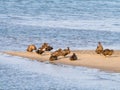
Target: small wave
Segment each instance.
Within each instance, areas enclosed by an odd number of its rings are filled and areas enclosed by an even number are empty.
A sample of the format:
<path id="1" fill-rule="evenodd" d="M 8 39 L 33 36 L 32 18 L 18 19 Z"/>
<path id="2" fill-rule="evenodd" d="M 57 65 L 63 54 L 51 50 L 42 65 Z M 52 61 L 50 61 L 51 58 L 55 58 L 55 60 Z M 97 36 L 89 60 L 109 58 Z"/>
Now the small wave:
<path id="1" fill-rule="evenodd" d="M 0 82 L 2 85 L 0 88 L 3 89 L 12 88 L 17 89 L 15 88 L 30 89 L 37 89 L 37 87 L 41 87 L 45 90 L 51 87 L 55 88 L 59 90 L 65 90 L 62 88 L 66 88 L 66 90 L 76 89 L 77 90 L 82 90 L 80 89 L 87 90 L 104 90 L 105 86 L 107 90 L 119 90 L 120 86 L 119 87 L 119 82 L 120 74 L 115 73 L 111 73 L 101 72 L 95 69 L 90 69 L 82 67 L 63 66 L 54 65 L 47 63 L 42 63 L 35 61 L 30 61 L 27 59 L 16 57 L 12 57 L 14 56 L 9 57 L 9 55 L 1 55 L 0 53 L 0 75 L 1 77 Z M 109 87 L 112 83 L 113 87 Z M 22 86 L 26 85 L 25 86 L 25 87 Z M 31 86 L 32 84 L 32 88 Z M 43 86 L 45 87 L 42 87 Z"/>
<path id="2" fill-rule="evenodd" d="M 76 21 L 66 20 L 52 21 L 48 21 L 34 20 L 23 21 L 25 20 L 21 21 L 23 20 L 15 20 L 14 23 L 15 24 L 23 25 L 34 26 L 48 27 L 57 28 L 63 28 L 72 29 L 87 30 L 94 30 L 109 31 L 113 31 L 120 32 L 119 27 L 120 29 L 120 25 L 118 23 L 120 22 L 117 22 L 114 20 L 115 21 L 111 20 L 103 20 L 105 21 L 99 20 L 82 20 Z"/>

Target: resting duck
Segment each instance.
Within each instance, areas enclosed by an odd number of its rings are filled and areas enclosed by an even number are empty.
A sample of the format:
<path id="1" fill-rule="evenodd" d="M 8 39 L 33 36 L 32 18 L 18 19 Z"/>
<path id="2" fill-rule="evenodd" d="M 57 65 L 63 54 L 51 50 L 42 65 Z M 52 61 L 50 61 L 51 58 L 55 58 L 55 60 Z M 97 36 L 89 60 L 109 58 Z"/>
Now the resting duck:
<path id="1" fill-rule="evenodd" d="M 39 49 L 35 52 L 38 54 L 43 54 L 44 52 L 44 50 L 40 49 Z"/>
<path id="2" fill-rule="evenodd" d="M 105 51 L 104 49 L 102 53 L 104 56 L 108 56 L 106 55 L 111 56 L 112 55 L 114 51 L 109 49 L 105 49 Z"/>
<path id="3" fill-rule="evenodd" d="M 71 51 L 70 50 L 68 46 L 66 50 L 65 48 L 62 52 L 62 56 L 64 56 L 64 57 L 69 54 L 70 54 Z"/>
<path id="4" fill-rule="evenodd" d="M 62 50 L 61 48 L 52 53 L 53 56 L 64 56 L 64 57 L 70 53 L 71 52 L 68 46 L 67 49 Z"/>
<path id="5" fill-rule="evenodd" d="M 58 60 L 57 56 L 55 56 L 51 55 L 49 59 L 49 61 L 51 61 Z"/>
<path id="6" fill-rule="evenodd" d="M 70 60 L 77 60 L 78 59 L 76 54 L 74 52 L 73 54 L 70 58 Z"/>
<path id="7" fill-rule="evenodd" d="M 51 46 L 47 46 L 45 49 L 45 51 L 50 51 L 54 48 Z"/>
<path id="8" fill-rule="evenodd" d="M 32 51 L 37 49 L 35 45 L 33 43 L 32 45 L 28 45 L 28 48 L 26 49 L 28 52 L 32 52 Z"/>
<path id="9" fill-rule="evenodd" d="M 62 55 L 61 52 L 62 54 L 62 49 L 60 47 L 59 49 L 53 52 L 52 55 L 53 56 L 57 56 L 57 57 Z"/>
<path id="10" fill-rule="evenodd" d="M 53 47 L 48 45 L 48 43 L 43 43 L 43 44 L 39 49 L 47 51 L 50 51 L 54 48 Z"/>

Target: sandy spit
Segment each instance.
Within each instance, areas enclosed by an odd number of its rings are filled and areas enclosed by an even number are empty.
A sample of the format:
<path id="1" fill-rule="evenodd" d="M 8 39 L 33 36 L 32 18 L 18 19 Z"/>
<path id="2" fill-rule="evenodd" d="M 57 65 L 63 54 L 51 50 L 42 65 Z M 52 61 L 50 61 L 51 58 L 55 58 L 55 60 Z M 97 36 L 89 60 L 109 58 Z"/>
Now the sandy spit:
<path id="1" fill-rule="evenodd" d="M 114 54 L 111 56 L 106 57 L 102 55 L 97 54 L 93 51 L 95 50 L 75 50 L 77 51 L 72 51 L 71 54 L 70 54 L 65 57 L 62 56 L 58 57 L 58 60 L 52 61 L 49 62 L 51 62 L 57 64 L 64 64 L 68 65 L 81 66 L 92 68 L 96 68 L 102 70 L 112 72 L 116 72 L 120 73 L 120 51 L 118 50 L 116 50 Z M 24 58 L 28 58 L 32 60 L 36 60 L 41 62 L 45 61 L 49 61 L 49 60 L 49 58 L 52 52 L 45 52 L 44 54 L 40 55 L 35 52 L 18 51 L 17 51 L 5 51 L 7 52 L 3 52 L 3 53 L 15 56 L 23 57 Z M 78 60 L 74 61 L 69 60 L 69 59 L 73 52 L 76 53 L 76 54 L 78 58 Z"/>

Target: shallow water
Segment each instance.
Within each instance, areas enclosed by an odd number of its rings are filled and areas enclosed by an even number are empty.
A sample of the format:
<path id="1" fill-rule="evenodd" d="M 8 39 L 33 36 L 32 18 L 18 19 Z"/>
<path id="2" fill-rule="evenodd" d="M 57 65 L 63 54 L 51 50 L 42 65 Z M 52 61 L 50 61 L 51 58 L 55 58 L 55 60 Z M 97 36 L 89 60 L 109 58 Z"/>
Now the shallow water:
<path id="1" fill-rule="evenodd" d="M 119 31 L 120 25 L 120 0 L 0 0 L 0 52 L 5 51 L 11 50 L 18 51 L 22 51 L 26 50 L 27 46 L 30 44 L 34 44 L 38 47 L 40 47 L 42 43 L 46 42 L 50 44 L 54 49 L 70 47 L 70 49 L 75 50 L 82 49 L 90 49 L 94 50 L 96 47 L 98 41 L 101 41 L 104 47 L 104 48 L 108 48 L 120 50 L 120 29 Z M 77 67 L 62 65 L 53 65 L 46 62 L 43 63 L 35 61 L 31 61 L 28 59 L 12 56 L 7 55 L 0 53 L 0 90 L 120 90 L 120 73 L 113 73 L 100 71 L 96 69 L 90 69 L 83 67 Z"/>
<path id="2" fill-rule="evenodd" d="M 31 60 L 18 57 L 15 57 L 3 54 L 0 54 L 0 78 L 1 76 L 0 83 L 0 89 L 7 90 L 7 89 L 12 90 L 107 90 L 119 90 L 120 86 L 120 74 L 118 73 L 107 73 L 100 71 L 96 69 L 90 69 L 83 67 L 79 67 L 63 65 L 53 65 L 47 62 L 42 63 L 35 61 L 31 61 Z M 111 86 L 112 84 L 112 88 Z"/>
<path id="3" fill-rule="evenodd" d="M 1 51 L 10 50 L 22 50 L 22 51 L 26 49 L 26 47 L 30 44 L 34 44 L 38 47 L 40 47 L 45 41 L 54 47 L 54 49 L 70 47 L 72 50 L 85 49 L 95 49 L 97 45 L 98 41 L 101 41 L 103 45 L 105 48 L 120 49 L 119 47 L 120 43 L 120 32 L 116 32 L 102 31 L 98 31 L 80 30 L 72 29 L 54 28 L 43 28 L 39 27 L 23 26 L 9 26 L 8 24 L 8 28 L 4 27 L 5 28 L 4 30 L 2 26 L 1 28 L 0 37 L 0 41 L 3 43 L 0 43 Z"/>

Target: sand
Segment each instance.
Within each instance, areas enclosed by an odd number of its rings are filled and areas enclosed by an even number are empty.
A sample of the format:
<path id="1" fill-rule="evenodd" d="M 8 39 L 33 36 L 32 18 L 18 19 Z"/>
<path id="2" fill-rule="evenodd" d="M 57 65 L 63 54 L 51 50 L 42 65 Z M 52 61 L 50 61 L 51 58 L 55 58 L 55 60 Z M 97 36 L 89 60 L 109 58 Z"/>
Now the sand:
<path id="1" fill-rule="evenodd" d="M 94 68 L 106 71 L 112 72 L 116 72 L 120 73 L 120 51 L 115 51 L 113 55 L 111 56 L 106 57 L 102 55 L 97 54 L 93 51 L 95 50 L 75 50 L 77 51 L 72 51 L 70 54 L 65 57 L 62 56 L 58 57 L 58 60 L 52 61 L 50 61 L 51 63 L 60 64 L 72 65 L 77 66 L 82 66 L 92 68 Z M 18 51 L 17 51 L 5 51 L 7 52 L 3 52 L 10 55 L 17 56 L 25 58 L 28 58 L 32 60 L 36 60 L 41 62 L 45 61 L 49 61 L 49 58 L 52 52 L 46 52 L 41 55 L 40 55 L 35 52 Z M 78 60 L 74 61 L 69 60 L 69 58 L 72 54 L 73 52 L 76 53 L 76 54 L 78 58 Z"/>

